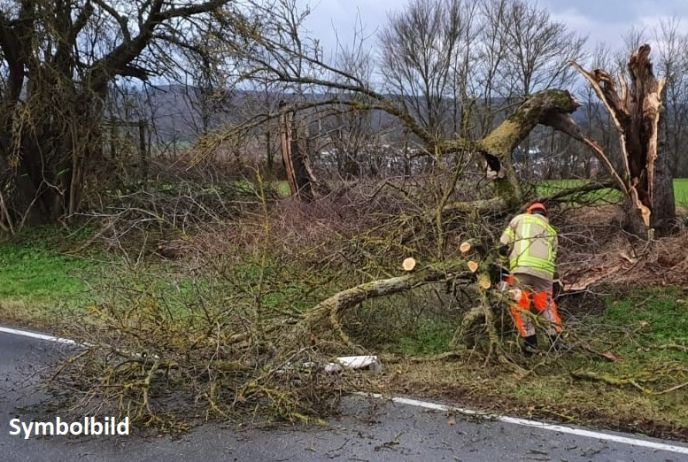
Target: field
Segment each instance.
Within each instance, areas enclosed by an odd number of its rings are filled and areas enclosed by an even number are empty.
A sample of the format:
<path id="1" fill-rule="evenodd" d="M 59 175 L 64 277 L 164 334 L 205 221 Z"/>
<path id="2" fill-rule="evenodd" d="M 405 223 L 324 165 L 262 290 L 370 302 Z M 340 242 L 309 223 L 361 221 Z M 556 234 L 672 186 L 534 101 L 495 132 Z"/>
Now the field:
<path id="1" fill-rule="evenodd" d="M 552 180 L 546 181 L 537 185 L 536 190 L 538 196 L 546 196 L 554 194 L 560 191 L 581 186 L 587 183 L 587 180 L 572 179 L 570 180 Z M 621 198 L 620 193 L 612 189 L 604 189 L 599 191 L 582 194 L 578 198 L 594 203 L 613 203 L 618 202 Z M 688 207 L 688 178 L 674 179 L 674 193 L 677 206 L 684 207 Z"/>

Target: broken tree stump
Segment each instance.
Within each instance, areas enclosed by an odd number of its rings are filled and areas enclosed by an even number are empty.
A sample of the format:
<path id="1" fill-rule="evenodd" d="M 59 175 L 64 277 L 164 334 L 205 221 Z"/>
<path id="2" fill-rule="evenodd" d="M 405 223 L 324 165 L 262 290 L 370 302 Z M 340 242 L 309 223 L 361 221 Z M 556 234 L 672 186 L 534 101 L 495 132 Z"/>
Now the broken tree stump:
<path id="1" fill-rule="evenodd" d="M 628 204 L 627 227 L 635 234 L 652 240 L 655 230 L 660 234 L 669 234 L 675 222 L 675 203 L 673 191 L 673 176 L 668 167 L 667 159 L 659 151 L 659 128 L 663 106 L 664 81 L 655 78 L 650 57 L 651 47 L 646 44 L 639 47 L 631 56 L 628 63 L 628 73 L 630 84 L 622 74 L 616 79 L 606 72 L 599 69 L 587 71 L 575 63 L 570 63 L 589 83 L 610 114 L 616 128 L 622 152 L 623 172 L 616 172 L 609 162 L 606 166 L 612 175 L 623 182 L 623 188 Z M 596 150 L 595 142 L 587 142 L 588 146 Z"/>

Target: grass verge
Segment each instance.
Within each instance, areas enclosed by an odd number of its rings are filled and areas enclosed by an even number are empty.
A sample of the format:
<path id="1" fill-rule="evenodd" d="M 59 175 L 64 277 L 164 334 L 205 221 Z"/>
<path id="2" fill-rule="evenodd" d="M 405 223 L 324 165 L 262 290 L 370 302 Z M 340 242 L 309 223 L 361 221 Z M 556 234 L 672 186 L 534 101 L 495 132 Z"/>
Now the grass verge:
<path id="1" fill-rule="evenodd" d="M 67 310 L 83 310 L 91 300 L 90 283 L 94 282 L 100 269 L 105 265 L 96 255 L 75 256 L 70 252 L 82 244 L 89 234 L 89 230 L 82 230 L 78 232 L 68 232 L 61 228 L 46 227 L 19 234 L 0 243 L 0 317 L 3 321 L 18 322 L 26 324 L 45 324 L 51 322 L 53 318 Z"/>
<path id="2" fill-rule="evenodd" d="M 519 359 L 528 372 L 524 373 L 498 366 L 486 366 L 478 357 L 452 362 L 418 362 L 403 361 L 391 365 L 379 382 L 380 389 L 392 393 L 401 393 L 434 398 L 443 397 L 454 402 L 472 405 L 488 411 L 512 413 L 527 417 L 543 418 L 574 424 L 593 424 L 609 428 L 643 432 L 652 435 L 688 439 L 688 319 L 685 315 L 688 310 L 687 294 L 679 289 L 643 289 L 642 290 L 606 297 L 607 308 L 603 313 L 571 317 L 567 327 L 585 344 L 597 351 L 614 354 L 619 360 L 615 362 L 578 350 L 559 355 L 545 354 L 527 360 Z"/>

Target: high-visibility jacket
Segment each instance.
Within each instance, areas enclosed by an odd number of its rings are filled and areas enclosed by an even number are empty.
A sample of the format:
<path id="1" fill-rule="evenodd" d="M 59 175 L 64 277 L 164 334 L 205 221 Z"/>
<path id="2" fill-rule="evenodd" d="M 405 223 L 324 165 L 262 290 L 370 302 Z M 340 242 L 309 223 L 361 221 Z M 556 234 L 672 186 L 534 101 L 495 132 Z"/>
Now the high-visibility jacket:
<path id="1" fill-rule="evenodd" d="M 557 232 L 550 226 L 547 217 L 536 214 L 520 214 L 513 218 L 503 233 L 500 239 L 500 244 L 509 246 L 510 250 L 509 257 L 509 266 L 512 274 L 527 274 L 547 280 L 552 281 L 554 277 L 557 252 Z"/>

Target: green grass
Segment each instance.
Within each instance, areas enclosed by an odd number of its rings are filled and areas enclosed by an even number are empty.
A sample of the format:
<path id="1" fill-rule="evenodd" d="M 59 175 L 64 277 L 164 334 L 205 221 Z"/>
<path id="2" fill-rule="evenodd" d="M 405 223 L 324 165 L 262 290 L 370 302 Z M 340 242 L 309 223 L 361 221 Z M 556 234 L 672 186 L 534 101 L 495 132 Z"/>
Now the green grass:
<path id="1" fill-rule="evenodd" d="M 536 195 L 542 197 L 549 196 L 566 189 L 582 186 L 588 182 L 588 180 L 578 179 L 569 179 L 565 180 L 549 180 L 539 183 L 536 187 Z M 609 188 L 598 191 L 581 194 L 577 199 L 582 202 L 595 203 L 617 203 L 622 199 L 621 192 Z M 688 207 L 688 179 L 674 179 L 674 193 L 677 206 Z"/>
<path id="2" fill-rule="evenodd" d="M 683 207 L 688 207 L 688 178 L 684 178 L 680 179 L 674 179 L 674 192 L 675 196 L 676 204 Z"/>
<path id="3" fill-rule="evenodd" d="M 688 292 L 678 287 L 668 287 L 619 292 L 606 298 L 606 311 L 593 315 L 579 315 L 565 323 L 571 342 L 587 345 L 598 352 L 613 354 L 619 361 L 611 362 L 579 349 L 556 357 L 541 356 L 520 360 L 522 365 L 532 371 L 527 374 L 515 374 L 513 369 L 484 362 L 479 354 L 474 359 L 452 362 L 403 363 L 396 367 L 396 373 L 382 381 L 393 390 L 412 390 L 434 397 L 441 395 L 490 410 L 506 411 L 530 417 L 543 417 L 575 423 L 588 423 L 661 435 L 684 437 L 688 434 L 688 395 L 685 388 L 672 389 L 688 382 Z M 434 326 L 430 329 L 420 329 L 420 336 L 411 343 L 405 337 L 398 340 L 402 348 L 413 354 L 424 353 L 414 341 L 423 338 L 431 347 L 438 338 L 446 338 L 446 329 Z M 518 360 L 521 354 L 511 349 L 511 355 Z M 583 378 L 582 374 L 592 374 L 598 378 Z M 603 379 L 617 382 L 608 384 Z M 541 347 L 546 344 L 541 337 Z"/>
<path id="4" fill-rule="evenodd" d="M 393 352 L 399 352 L 407 356 L 424 355 L 428 355 L 445 352 L 446 351 L 455 331 L 455 326 L 444 322 L 428 321 L 421 324 L 413 335 L 407 335 L 400 338 L 398 347 L 393 348 Z"/>
<path id="5" fill-rule="evenodd" d="M 86 292 L 87 288 L 77 276 L 78 273 L 84 273 L 91 265 L 85 261 L 60 255 L 44 249 L 5 244 L 0 247 L 0 299 L 19 299 L 38 302 L 42 304 L 59 301 L 67 298 L 72 299 L 78 298 Z"/>
<path id="6" fill-rule="evenodd" d="M 7 319 L 34 320 L 48 316 L 59 310 L 70 308 L 83 309 L 89 302 L 92 296 L 88 283 L 102 265 L 91 258 L 70 256 L 67 251 L 83 242 L 90 230 L 71 233 L 56 227 L 46 227 L 25 232 L 0 242 L 0 316 Z"/>
<path id="7" fill-rule="evenodd" d="M 276 180 L 272 181 L 265 181 L 264 187 L 266 191 L 271 191 L 277 194 L 278 197 L 283 198 L 289 197 L 291 193 L 290 187 L 288 181 Z M 255 196 L 260 196 L 255 183 L 246 179 L 244 180 L 237 180 L 234 184 L 237 189 L 243 193 Z"/>
<path id="8" fill-rule="evenodd" d="M 273 187 L 277 192 L 280 197 L 289 197 L 291 194 L 291 190 L 288 182 L 286 181 L 274 181 L 272 184 Z"/>

